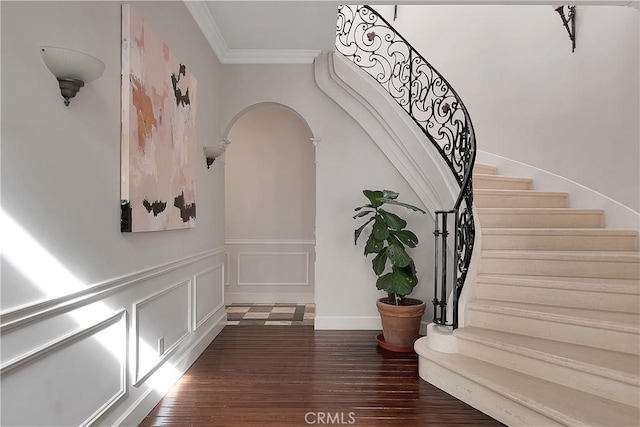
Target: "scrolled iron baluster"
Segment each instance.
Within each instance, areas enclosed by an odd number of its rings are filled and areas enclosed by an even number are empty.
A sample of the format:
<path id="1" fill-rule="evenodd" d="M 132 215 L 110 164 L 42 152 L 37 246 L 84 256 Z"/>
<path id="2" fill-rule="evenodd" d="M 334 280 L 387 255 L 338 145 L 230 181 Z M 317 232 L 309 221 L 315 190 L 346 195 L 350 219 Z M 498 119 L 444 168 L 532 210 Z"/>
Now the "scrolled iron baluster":
<path id="1" fill-rule="evenodd" d="M 375 79 L 412 118 L 444 158 L 460 187 L 460 191 L 452 212 L 455 212 L 455 271 L 452 288 L 454 295 L 454 318 L 450 326 L 457 327 L 457 301 L 465 281 L 474 246 L 475 232 L 473 217 L 472 171 L 476 153 L 475 133 L 468 113 L 460 98 L 443 76 L 422 57 L 389 23 L 370 7 L 341 5 L 338 9 L 336 32 L 336 50 L 352 61 Z M 434 296 L 434 323 L 446 324 L 446 295 L 438 299 L 437 290 Z M 439 231 L 436 217 L 436 239 L 443 238 L 442 231 L 446 231 L 446 225 Z M 439 308 L 441 314 L 439 318 L 436 314 Z"/>
<path id="2" fill-rule="evenodd" d="M 439 247 L 440 249 L 439 241 L 441 234 L 439 223 L 441 216 L 442 216 L 440 212 L 435 212 L 434 237 L 434 298 L 432 299 L 432 303 L 434 308 L 433 323 L 440 324 L 441 322 L 441 317 L 438 317 L 439 304 L 440 302 L 438 299 L 438 292 L 440 280 L 439 269 L 440 260 L 439 257 Z"/>

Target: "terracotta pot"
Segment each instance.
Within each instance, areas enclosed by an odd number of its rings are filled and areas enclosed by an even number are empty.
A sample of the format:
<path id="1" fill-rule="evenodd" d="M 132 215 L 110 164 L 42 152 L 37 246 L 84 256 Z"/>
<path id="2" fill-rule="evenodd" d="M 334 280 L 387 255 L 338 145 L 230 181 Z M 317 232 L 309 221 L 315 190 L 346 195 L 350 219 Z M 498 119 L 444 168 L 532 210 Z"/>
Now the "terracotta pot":
<path id="1" fill-rule="evenodd" d="M 376 304 L 381 317 L 383 328 L 384 341 L 392 346 L 403 348 L 412 348 L 414 343 L 419 337 L 419 330 L 422 317 L 425 311 L 426 305 L 424 302 L 413 299 L 408 299 L 419 304 L 401 306 L 388 304 L 382 301 L 387 298 L 382 298 L 376 301 Z"/>

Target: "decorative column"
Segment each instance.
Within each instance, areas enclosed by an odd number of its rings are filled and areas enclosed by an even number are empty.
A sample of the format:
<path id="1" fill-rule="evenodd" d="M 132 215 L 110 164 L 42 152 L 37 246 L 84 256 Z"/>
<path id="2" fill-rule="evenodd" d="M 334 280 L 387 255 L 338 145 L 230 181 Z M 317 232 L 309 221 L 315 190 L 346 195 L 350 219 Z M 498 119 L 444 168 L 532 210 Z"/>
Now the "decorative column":
<path id="1" fill-rule="evenodd" d="M 310 140 L 314 147 L 314 161 L 317 165 L 318 161 L 317 157 L 318 153 L 318 144 L 321 142 L 322 138 L 311 137 Z"/>

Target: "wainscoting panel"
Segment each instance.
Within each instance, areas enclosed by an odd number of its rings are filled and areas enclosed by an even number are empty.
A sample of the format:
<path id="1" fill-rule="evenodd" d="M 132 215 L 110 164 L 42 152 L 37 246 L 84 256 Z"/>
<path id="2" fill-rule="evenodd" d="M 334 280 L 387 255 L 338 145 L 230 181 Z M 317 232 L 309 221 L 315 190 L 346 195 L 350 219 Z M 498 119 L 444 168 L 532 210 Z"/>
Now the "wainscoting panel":
<path id="1" fill-rule="evenodd" d="M 222 246 L 95 283 L 65 296 L 58 296 L 5 310 L 0 315 L 0 337 L 2 341 L 0 371 L 2 384 L 0 425 L 20 426 L 119 425 L 137 425 L 159 400 L 169 384 L 181 375 L 224 327 L 226 318 L 222 287 L 226 247 Z"/>
<path id="2" fill-rule="evenodd" d="M 225 302 L 230 303 L 245 303 L 249 302 L 264 303 L 314 303 L 314 281 L 315 249 L 315 241 L 299 240 L 227 240 L 228 254 L 228 268 L 227 273 L 228 283 L 225 287 Z"/>
<path id="3" fill-rule="evenodd" d="M 2 424 L 15 426 L 74 425 L 89 425 L 124 397 L 127 392 L 127 321 L 126 311 L 122 310 L 95 324 L 55 340 L 18 358 L 4 364 L 1 369 L 3 390 L 1 404 L 3 409 Z M 85 387 L 70 387 L 75 383 L 81 383 Z M 75 402 L 71 406 L 68 402 Z"/>
<path id="4" fill-rule="evenodd" d="M 244 253 L 240 252 L 237 257 L 238 263 L 238 285 L 301 285 L 305 286 L 309 284 L 309 258 L 308 253 L 265 252 L 259 253 L 248 252 Z"/>
<path id="5" fill-rule="evenodd" d="M 134 304 L 134 326 L 136 346 L 136 374 L 135 385 L 139 386 L 171 353 L 191 332 L 191 280 L 187 279 Z"/>
<path id="6" fill-rule="evenodd" d="M 226 252 L 225 255 L 224 275 L 224 282 L 225 286 L 229 286 L 229 272 L 230 260 L 230 256 L 229 252 Z"/>
<path id="7" fill-rule="evenodd" d="M 193 278 L 194 288 L 193 302 L 194 310 L 194 321 L 193 330 L 197 329 L 219 310 L 224 307 L 224 293 L 223 286 L 225 274 L 224 264 L 219 264 L 196 274 Z"/>

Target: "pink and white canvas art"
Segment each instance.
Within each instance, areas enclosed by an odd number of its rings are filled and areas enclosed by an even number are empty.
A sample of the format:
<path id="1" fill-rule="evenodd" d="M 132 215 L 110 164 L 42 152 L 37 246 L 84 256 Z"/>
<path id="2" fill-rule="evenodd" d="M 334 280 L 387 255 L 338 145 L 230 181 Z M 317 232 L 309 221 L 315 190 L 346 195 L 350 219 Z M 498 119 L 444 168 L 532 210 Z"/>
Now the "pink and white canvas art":
<path id="1" fill-rule="evenodd" d="M 177 229 L 194 227 L 196 212 L 195 187 L 195 165 L 197 94 L 197 83 L 189 68 L 172 53 L 169 47 L 139 14 L 128 5 L 122 5 L 122 54 L 121 183 L 121 231 L 136 232 Z"/>

